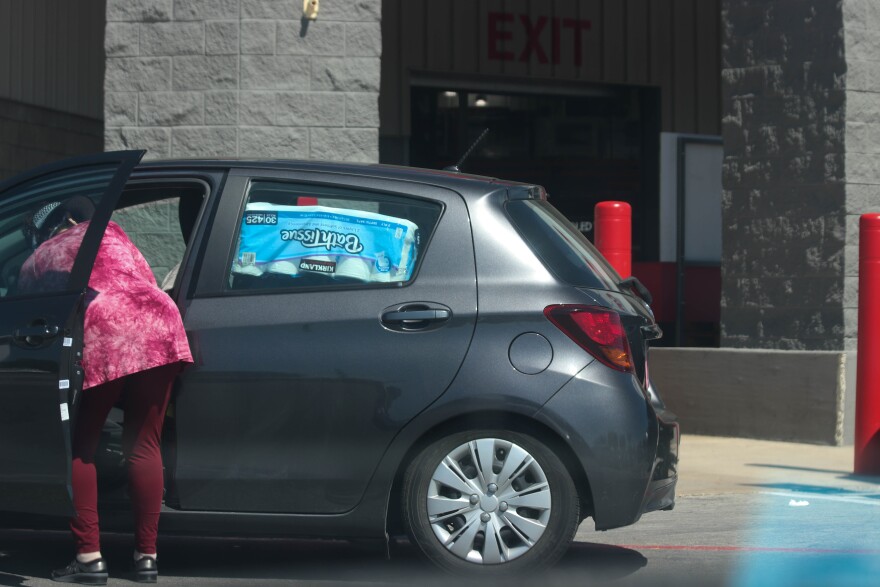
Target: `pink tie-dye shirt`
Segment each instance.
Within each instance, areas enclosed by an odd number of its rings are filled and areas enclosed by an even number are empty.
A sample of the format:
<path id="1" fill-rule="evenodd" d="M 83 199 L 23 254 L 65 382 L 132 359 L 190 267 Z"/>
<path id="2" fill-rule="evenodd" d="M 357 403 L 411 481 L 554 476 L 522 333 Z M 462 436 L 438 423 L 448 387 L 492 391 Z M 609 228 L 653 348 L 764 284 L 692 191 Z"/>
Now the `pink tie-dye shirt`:
<path id="1" fill-rule="evenodd" d="M 119 225 L 111 221 L 105 232 L 89 279 L 85 313 L 83 366 L 85 376 L 83 389 L 89 388 L 133 373 L 176 362 L 192 362 L 192 357 L 178 309 L 172 299 L 157 286 L 155 278 L 147 262 Z M 88 225 L 87 221 L 77 225 L 42 243 L 26 261 L 21 269 L 19 285 L 22 291 L 57 290 L 69 274 Z"/>

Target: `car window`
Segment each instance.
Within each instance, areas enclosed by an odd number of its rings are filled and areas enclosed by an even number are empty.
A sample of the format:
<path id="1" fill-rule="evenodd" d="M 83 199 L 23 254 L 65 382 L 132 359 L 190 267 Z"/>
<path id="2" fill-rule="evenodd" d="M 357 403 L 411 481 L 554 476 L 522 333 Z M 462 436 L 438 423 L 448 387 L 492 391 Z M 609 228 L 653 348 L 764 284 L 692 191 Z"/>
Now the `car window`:
<path id="1" fill-rule="evenodd" d="M 235 250 L 229 265 L 229 289 L 244 290 L 273 288 L 379 286 L 405 285 L 414 278 L 424 247 L 443 210 L 438 203 L 364 190 L 269 181 L 252 181 L 249 186 L 246 203 L 239 220 Z"/>
<path id="2" fill-rule="evenodd" d="M 567 283 L 577 286 L 618 291 L 619 275 L 582 233 L 575 228 L 562 214 L 546 201 L 540 200 L 516 200 L 507 203 L 507 209 L 517 229 L 551 272 Z"/>
<path id="3" fill-rule="evenodd" d="M 180 198 L 175 197 L 114 210 L 111 220 L 119 224 L 141 252 L 151 268 L 157 281 L 160 282 L 181 259 L 186 245 L 171 219 L 176 218 Z"/>
<path id="4" fill-rule="evenodd" d="M 72 198 L 86 197 L 96 205 L 117 172 L 117 164 L 88 166 L 60 172 L 28 181 L 6 192 L 0 204 L 0 298 L 31 293 L 57 292 L 67 288 L 71 270 L 85 231 L 84 226 L 69 232 L 65 239 L 64 254 L 50 254 L 44 247 L 43 254 L 34 255 L 39 246 L 73 225 L 69 220 L 61 227 L 56 221 Z"/>
<path id="5" fill-rule="evenodd" d="M 161 289 L 168 291 L 173 288 L 184 254 L 209 187 L 198 182 L 171 183 L 158 184 L 154 182 L 130 184 L 121 195 L 117 206 L 110 219 L 122 227 L 141 252 L 151 268 Z"/>

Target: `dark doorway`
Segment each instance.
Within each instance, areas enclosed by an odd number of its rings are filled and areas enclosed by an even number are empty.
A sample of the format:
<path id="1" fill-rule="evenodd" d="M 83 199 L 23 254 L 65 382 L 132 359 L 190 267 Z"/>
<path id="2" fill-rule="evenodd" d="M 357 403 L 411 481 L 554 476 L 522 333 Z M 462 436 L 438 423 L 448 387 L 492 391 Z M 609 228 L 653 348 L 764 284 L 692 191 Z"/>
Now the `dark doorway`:
<path id="1" fill-rule="evenodd" d="M 658 90 L 649 88 L 609 86 L 586 90 L 576 95 L 482 92 L 457 88 L 413 87 L 411 91 L 412 109 L 412 134 L 410 142 L 410 164 L 417 167 L 440 168 L 455 163 L 486 127 L 490 132 L 461 168 L 466 172 L 540 184 L 546 188 L 554 205 L 592 239 L 593 210 L 596 203 L 605 200 L 621 200 L 631 203 L 633 210 L 633 258 L 637 261 L 656 261 L 658 257 L 658 180 L 660 115 Z"/>

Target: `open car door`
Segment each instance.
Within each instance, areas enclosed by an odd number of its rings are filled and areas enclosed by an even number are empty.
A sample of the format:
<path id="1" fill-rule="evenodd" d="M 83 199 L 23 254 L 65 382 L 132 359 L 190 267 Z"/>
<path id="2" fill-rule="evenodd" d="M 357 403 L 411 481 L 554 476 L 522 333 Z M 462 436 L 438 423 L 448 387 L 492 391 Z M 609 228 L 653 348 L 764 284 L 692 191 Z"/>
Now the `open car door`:
<path id="1" fill-rule="evenodd" d="M 0 185 L 0 510 L 72 516 L 71 481 L 71 431 L 82 390 L 82 331 L 86 288 L 93 263 L 114 206 L 131 172 L 145 151 L 120 151 L 61 161 L 12 178 Z M 88 197 L 97 207 L 67 269 L 34 279 L 21 274 L 37 243 L 24 229 L 26 223 L 36 217 L 42 220 L 52 205 L 79 196 Z"/>

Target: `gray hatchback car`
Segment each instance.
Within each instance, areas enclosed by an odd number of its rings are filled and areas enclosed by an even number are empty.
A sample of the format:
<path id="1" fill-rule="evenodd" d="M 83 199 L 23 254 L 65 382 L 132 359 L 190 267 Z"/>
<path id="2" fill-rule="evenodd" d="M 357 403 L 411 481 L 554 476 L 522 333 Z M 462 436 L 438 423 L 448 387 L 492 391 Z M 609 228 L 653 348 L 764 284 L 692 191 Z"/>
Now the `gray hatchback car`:
<path id="1" fill-rule="evenodd" d="M 590 516 L 599 531 L 635 523 L 646 512 L 674 507 L 679 427 L 650 384 L 647 367 L 648 343 L 661 335 L 636 283 L 622 280 L 590 243 L 552 207 L 542 187 L 450 172 L 385 166 L 286 161 L 141 161 L 142 152 L 127 151 L 64 161 L 9 180 L 0 187 L 0 511 L 70 515 L 70 432 L 82 390 L 81 348 L 84 292 L 102 233 L 110 220 L 120 223 L 138 244 L 181 311 L 196 362 L 177 381 L 164 436 L 166 487 L 162 532 L 278 535 L 383 540 L 404 532 L 427 558 L 445 569 L 490 575 L 549 566 L 565 553 L 580 523 Z M 21 228 L 35 206 L 80 195 L 92 198 L 98 207 L 69 276 L 50 292 L 18 293 L 19 268 L 32 251 Z M 102 525 L 111 526 L 123 510 L 124 479 L 116 425 L 109 421 L 101 454 Z"/>

